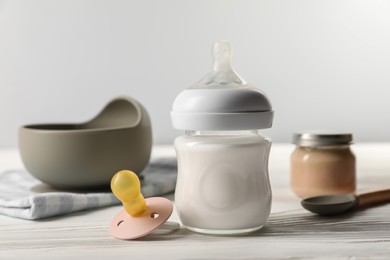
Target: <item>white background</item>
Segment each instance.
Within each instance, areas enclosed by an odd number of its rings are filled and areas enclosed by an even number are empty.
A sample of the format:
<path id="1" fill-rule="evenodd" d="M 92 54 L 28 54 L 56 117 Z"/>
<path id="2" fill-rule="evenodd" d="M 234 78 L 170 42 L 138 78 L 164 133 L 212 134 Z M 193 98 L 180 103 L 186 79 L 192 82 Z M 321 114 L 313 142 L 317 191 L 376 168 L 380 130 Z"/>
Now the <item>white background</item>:
<path id="1" fill-rule="evenodd" d="M 276 142 L 289 142 L 293 132 L 301 129 L 324 128 L 348 130 L 353 132 L 356 142 L 390 141 L 390 1 L 369 0 L 365 1 L 342 0 L 326 1 L 305 0 L 274 1 L 211 1 L 158 0 L 154 1 L 78 0 L 62 0 L 8 1 L 0 0 L 0 147 L 17 146 L 17 128 L 26 123 L 83 122 L 96 115 L 111 98 L 121 95 L 129 95 L 140 101 L 148 110 L 152 119 L 154 143 L 170 143 L 181 131 L 172 130 L 169 113 L 174 98 L 181 90 L 192 85 L 211 69 L 211 45 L 220 38 L 230 41 L 234 49 L 233 66 L 242 77 L 266 92 L 272 101 L 275 112 L 274 127 L 264 132 Z"/>

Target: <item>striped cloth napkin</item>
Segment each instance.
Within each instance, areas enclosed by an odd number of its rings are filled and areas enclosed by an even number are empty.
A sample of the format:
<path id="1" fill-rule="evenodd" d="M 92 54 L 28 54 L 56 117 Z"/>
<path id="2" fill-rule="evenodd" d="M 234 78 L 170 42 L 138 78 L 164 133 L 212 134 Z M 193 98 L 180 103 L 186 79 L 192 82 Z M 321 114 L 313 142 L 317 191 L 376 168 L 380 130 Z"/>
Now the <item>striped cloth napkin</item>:
<path id="1" fill-rule="evenodd" d="M 83 193 L 58 191 L 44 184 L 30 175 L 26 170 L 9 170 L 11 171 L 0 172 L 0 214 L 7 215 L 13 217 L 33 220 L 62 215 L 78 211 L 113 205 L 117 205 L 121 202 L 110 192 L 93 192 Z M 177 166 L 175 157 L 168 158 L 152 158 L 149 164 L 141 173 L 141 191 L 144 197 L 159 196 L 172 193 L 175 188 L 177 173 Z"/>

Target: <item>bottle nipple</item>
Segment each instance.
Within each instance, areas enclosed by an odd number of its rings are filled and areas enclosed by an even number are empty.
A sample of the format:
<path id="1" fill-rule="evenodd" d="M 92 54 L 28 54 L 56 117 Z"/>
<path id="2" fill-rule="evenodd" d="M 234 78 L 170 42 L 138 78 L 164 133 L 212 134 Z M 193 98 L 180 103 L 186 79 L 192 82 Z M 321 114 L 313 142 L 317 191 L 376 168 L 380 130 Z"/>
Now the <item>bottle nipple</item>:
<path id="1" fill-rule="evenodd" d="M 206 75 L 199 83 L 191 88 L 208 88 L 212 89 L 219 88 L 240 88 L 247 84 L 237 73 L 233 70 L 231 62 L 232 56 L 232 49 L 230 43 L 226 41 L 218 41 L 213 46 L 213 70 Z"/>
<path id="2" fill-rule="evenodd" d="M 146 209 L 146 203 L 144 198 L 141 192 L 141 187 L 140 182 L 138 176 L 134 172 L 127 170 L 123 170 L 118 172 L 112 177 L 111 184 L 111 189 L 113 193 L 122 203 L 126 212 L 132 216 L 137 216 L 142 214 Z"/>
<path id="3" fill-rule="evenodd" d="M 216 71 L 228 71 L 232 70 L 231 60 L 232 56 L 232 51 L 231 47 L 229 43 L 225 41 L 219 41 L 221 42 L 216 42 L 213 47 L 213 56 L 214 60 L 213 61 L 213 70 Z"/>

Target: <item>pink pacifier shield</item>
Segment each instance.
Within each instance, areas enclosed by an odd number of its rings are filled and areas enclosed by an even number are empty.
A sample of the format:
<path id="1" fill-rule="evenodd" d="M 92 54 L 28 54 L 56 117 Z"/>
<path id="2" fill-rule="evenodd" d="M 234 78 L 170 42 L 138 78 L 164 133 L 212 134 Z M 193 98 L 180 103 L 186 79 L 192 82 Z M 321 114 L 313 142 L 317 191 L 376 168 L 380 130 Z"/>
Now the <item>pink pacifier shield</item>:
<path id="1" fill-rule="evenodd" d="M 110 227 L 110 233 L 113 237 L 126 240 L 135 239 L 146 235 L 150 233 L 161 225 L 165 223 L 171 215 L 173 211 L 173 206 L 170 200 L 165 198 L 157 197 L 154 197 L 145 199 L 147 208 L 141 215 L 134 217 L 130 215 L 124 210 L 120 211 L 114 218 L 111 222 Z"/>

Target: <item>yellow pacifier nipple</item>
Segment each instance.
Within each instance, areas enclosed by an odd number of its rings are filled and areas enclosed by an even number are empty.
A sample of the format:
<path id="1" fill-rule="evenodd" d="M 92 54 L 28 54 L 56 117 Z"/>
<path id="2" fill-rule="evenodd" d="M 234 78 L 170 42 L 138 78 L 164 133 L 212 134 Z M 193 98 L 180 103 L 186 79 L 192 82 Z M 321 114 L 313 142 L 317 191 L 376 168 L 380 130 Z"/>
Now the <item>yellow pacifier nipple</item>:
<path id="1" fill-rule="evenodd" d="M 116 173 L 113 177 L 111 181 L 111 189 L 113 193 L 123 204 L 124 208 L 129 215 L 133 216 L 137 216 L 142 214 L 146 209 L 146 203 L 144 198 L 141 192 L 141 185 L 138 176 L 134 172 L 127 170 L 123 170 Z"/>

